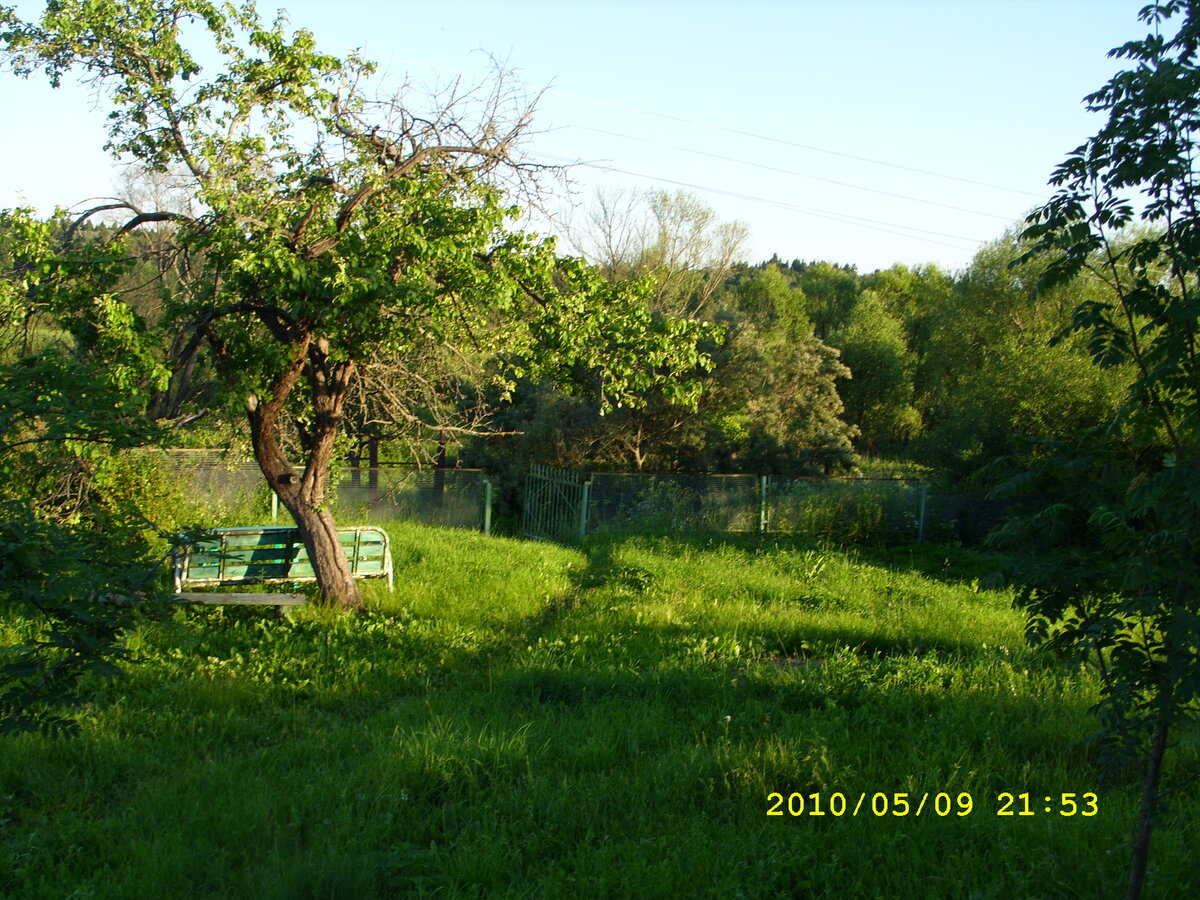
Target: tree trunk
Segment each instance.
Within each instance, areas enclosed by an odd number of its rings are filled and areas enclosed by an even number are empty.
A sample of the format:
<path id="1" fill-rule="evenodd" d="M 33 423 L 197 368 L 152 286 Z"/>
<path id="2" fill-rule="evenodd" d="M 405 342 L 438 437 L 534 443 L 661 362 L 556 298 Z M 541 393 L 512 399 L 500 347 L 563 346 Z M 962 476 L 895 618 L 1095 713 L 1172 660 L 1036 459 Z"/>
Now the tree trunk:
<path id="1" fill-rule="evenodd" d="M 439 508 L 443 505 L 445 484 L 445 472 L 447 457 L 447 451 L 445 437 L 440 435 L 433 475 L 432 506 Z"/>
<path id="2" fill-rule="evenodd" d="M 346 389 L 353 367 L 349 361 L 329 366 L 327 343 L 323 340 L 313 341 L 307 333 L 297 341 L 296 352 L 288 368 L 273 380 L 268 401 L 262 404 L 255 395 L 247 399 L 247 411 L 255 458 L 268 482 L 295 521 L 307 551 L 322 597 L 328 602 L 347 610 L 362 611 L 365 606 L 338 536 L 333 518 L 326 505 L 325 490 Z M 302 373 L 308 376 L 315 419 L 306 447 L 308 456 L 303 474 L 299 476 L 279 444 L 279 415 Z"/>
<path id="3" fill-rule="evenodd" d="M 368 437 L 368 486 L 373 490 L 378 490 L 379 482 L 379 438 L 375 436 Z"/>
<path id="4" fill-rule="evenodd" d="M 365 609 L 358 583 L 354 578 L 349 563 L 339 539 L 333 517 L 327 508 L 313 509 L 302 505 L 292 512 L 314 570 L 323 598 L 328 602 L 341 608 L 360 612 Z"/>
<path id="5" fill-rule="evenodd" d="M 1125 900 L 1140 900 L 1148 866 L 1153 822 L 1158 809 L 1162 765 L 1168 737 L 1170 715 L 1168 702 L 1160 709 L 1143 782 L 1143 792 L 1140 805 L 1139 826 L 1132 853 L 1130 876 Z"/>

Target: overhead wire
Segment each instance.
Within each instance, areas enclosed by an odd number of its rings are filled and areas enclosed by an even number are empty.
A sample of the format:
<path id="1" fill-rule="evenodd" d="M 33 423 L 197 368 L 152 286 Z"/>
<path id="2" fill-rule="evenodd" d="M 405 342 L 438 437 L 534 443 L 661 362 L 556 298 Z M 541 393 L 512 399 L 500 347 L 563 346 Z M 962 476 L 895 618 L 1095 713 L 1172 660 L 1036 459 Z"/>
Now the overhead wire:
<path id="1" fill-rule="evenodd" d="M 745 201 L 773 206 L 777 208 L 913 239 L 937 244 L 959 250 L 967 248 L 921 235 L 930 235 L 965 242 L 972 245 L 983 243 L 981 239 L 929 230 L 901 224 L 801 206 L 787 202 L 674 179 L 627 170 L 595 162 L 584 162 L 547 154 L 538 154 L 544 159 L 658 182 L 684 188 L 722 195 Z"/>
<path id="2" fill-rule="evenodd" d="M 1011 217 L 981 211 L 912 196 L 804 173 L 793 170 L 678 145 L 674 145 L 637 136 L 576 124 L 563 126 L 620 138 L 718 160 L 829 184 L 965 213 L 997 219 L 1008 222 Z"/>
<path id="3" fill-rule="evenodd" d="M 619 168 L 614 166 L 540 153 L 542 158 L 559 162 L 733 198 L 902 237 L 943 246 L 956 250 L 970 249 L 936 238 L 945 238 L 976 246 L 986 240 L 826 210 L 804 207 L 796 204 Z M 558 96 L 738 136 L 975 186 L 1042 199 L 1042 195 L 1023 190 L 784 139 L 749 131 L 568 92 L 558 92 Z M 572 128 L 668 148 L 673 150 L 894 198 L 1009 222 L 1011 217 L 981 211 L 813 175 L 753 161 L 655 141 L 646 138 L 574 123 L 566 123 L 560 128 Z M 418 64 L 458 75 L 482 75 L 420 61 L 393 57 L 399 61 Z"/>
<path id="4" fill-rule="evenodd" d="M 608 101 L 599 100 L 563 91 L 562 96 L 675 122 L 805 150 L 825 154 L 928 176 L 1027 196 L 1039 199 L 1045 199 L 1042 194 L 906 165 L 830 149 L 693 119 Z"/>
<path id="5" fill-rule="evenodd" d="M 595 98 L 567 91 L 557 91 L 557 96 L 649 116 L 702 128 L 852 160 L 965 184 L 1026 196 L 1044 201 L 1043 194 L 949 174 L 804 143 L 657 111 Z M 470 72 L 414 59 L 392 56 L 395 61 L 418 64 L 434 69 L 472 77 L 489 77 L 484 73 Z M 528 82 L 518 82 L 532 90 L 536 87 Z"/>

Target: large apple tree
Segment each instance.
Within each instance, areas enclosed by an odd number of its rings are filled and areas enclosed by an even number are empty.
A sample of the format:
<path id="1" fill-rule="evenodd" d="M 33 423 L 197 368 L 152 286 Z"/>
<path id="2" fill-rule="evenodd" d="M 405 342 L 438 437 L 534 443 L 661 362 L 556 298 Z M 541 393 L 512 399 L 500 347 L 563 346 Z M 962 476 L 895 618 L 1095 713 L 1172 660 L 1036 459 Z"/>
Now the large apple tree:
<path id="1" fill-rule="evenodd" d="M 110 103 L 108 151 L 155 171 L 180 173 L 194 196 L 195 215 L 145 208 L 117 198 L 83 213 L 123 214 L 123 230 L 168 222 L 174 234 L 178 285 L 167 302 L 167 318 L 187 336 L 175 342 L 175 372 L 188 373 L 205 350 L 246 410 L 255 459 L 301 531 L 325 599 L 346 608 L 363 607 L 327 506 L 328 475 L 349 390 L 360 368 L 373 361 L 413 357 L 431 346 L 510 363 L 492 367 L 497 377 L 586 371 L 607 405 L 630 402 L 651 383 L 675 384 L 674 374 L 697 366 L 696 325 L 651 315 L 643 292 L 606 282 L 579 261 L 558 259 L 551 244 L 509 228 L 511 187 L 528 187 L 537 170 L 518 155 L 531 115 L 504 78 L 476 90 L 449 89 L 430 98 L 431 112 L 414 110 L 409 91 L 379 101 L 367 90 L 374 66 L 353 54 L 340 59 L 319 51 L 309 31 L 289 31 L 282 16 L 266 25 L 252 7 L 206 0 L 51 0 L 37 22 L 0 7 L 0 39 L 11 67 L 22 76 L 42 70 L 56 87 L 70 72 L 93 84 Z M 294 424 L 301 449 L 289 455 L 282 428 Z"/>

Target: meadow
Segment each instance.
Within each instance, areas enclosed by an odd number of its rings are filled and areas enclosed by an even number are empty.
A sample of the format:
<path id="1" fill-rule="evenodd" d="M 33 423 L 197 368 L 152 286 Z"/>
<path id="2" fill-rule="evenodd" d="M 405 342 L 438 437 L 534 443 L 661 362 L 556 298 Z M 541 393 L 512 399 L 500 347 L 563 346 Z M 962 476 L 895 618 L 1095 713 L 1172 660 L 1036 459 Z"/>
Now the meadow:
<path id="1" fill-rule="evenodd" d="M 1122 894 L 1137 800 L 1134 774 L 1101 781 L 1092 735 L 1096 684 L 1086 668 L 1027 649 L 998 556 L 932 546 L 851 550 L 787 540 L 596 538 L 580 549 L 394 523 L 397 590 L 368 582 L 369 614 L 358 618 L 309 605 L 283 617 L 268 609 L 192 608 L 144 625 L 129 639 L 137 660 L 120 680 L 100 684 L 75 738 L 27 735 L 0 742 L 0 895 L 13 898 L 736 897 L 1092 898 Z M 1200 875 L 1191 861 L 1200 835 L 1195 749 L 1178 748 L 1166 782 L 1177 789 L 1155 839 L 1148 897 L 1200 896 Z M 10 612 L 0 626 L 6 641 L 27 633 L 32 621 Z"/>

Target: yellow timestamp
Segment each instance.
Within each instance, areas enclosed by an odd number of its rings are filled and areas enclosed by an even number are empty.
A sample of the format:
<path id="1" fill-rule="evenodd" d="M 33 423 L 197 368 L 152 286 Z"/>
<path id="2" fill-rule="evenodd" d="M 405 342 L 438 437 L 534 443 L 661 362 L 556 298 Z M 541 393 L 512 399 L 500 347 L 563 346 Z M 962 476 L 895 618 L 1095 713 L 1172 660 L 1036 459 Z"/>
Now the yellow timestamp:
<path id="1" fill-rule="evenodd" d="M 977 805 L 971 792 L 860 792 L 856 795 L 838 791 L 818 792 L 772 792 L 767 795 L 767 816 L 814 817 L 832 816 L 836 818 L 846 816 L 902 817 L 926 815 L 963 818 L 977 811 Z M 1037 794 L 1026 792 L 998 792 L 991 810 L 996 816 L 1028 817 L 1042 814 L 1056 814 L 1061 817 L 1092 817 L 1099 813 L 1099 799 L 1095 792 L 1063 792 L 1056 795 L 1042 795 L 1042 803 L 1037 803 Z"/>
<path id="2" fill-rule="evenodd" d="M 1056 795 L 1044 795 L 1041 804 L 1037 803 L 1037 798 L 1029 792 L 1014 793 L 1002 792 L 997 795 L 996 816 L 1034 816 L 1041 812 L 1047 814 L 1056 814 L 1063 817 L 1083 816 L 1090 817 L 1097 815 L 1099 811 L 1099 803 L 1097 794 L 1093 792 L 1078 793 L 1070 792 L 1063 792 Z"/>

